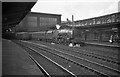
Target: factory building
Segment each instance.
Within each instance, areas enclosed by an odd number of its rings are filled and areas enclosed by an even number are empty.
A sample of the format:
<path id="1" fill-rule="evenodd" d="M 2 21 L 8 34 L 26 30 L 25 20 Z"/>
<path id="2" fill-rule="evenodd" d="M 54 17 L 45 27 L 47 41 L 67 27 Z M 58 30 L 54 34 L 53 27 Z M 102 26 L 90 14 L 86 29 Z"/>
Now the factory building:
<path id="1" fill-rule="evenodd" d="M 56 25 L 58 24 L 59 26 L 61 23 L 61 15 L 59 14 L 55 14 L 41 13 L 33 12 L 29 12 L 23 20 L 21 21 L 19 25 L 18 24 L 15 28 L 14 27 L 15 31 L 20 32 L 27 32 L 25 31 L 29 32 L 33 32 L 47 30 L 52 30 L 56 29 Z"/>

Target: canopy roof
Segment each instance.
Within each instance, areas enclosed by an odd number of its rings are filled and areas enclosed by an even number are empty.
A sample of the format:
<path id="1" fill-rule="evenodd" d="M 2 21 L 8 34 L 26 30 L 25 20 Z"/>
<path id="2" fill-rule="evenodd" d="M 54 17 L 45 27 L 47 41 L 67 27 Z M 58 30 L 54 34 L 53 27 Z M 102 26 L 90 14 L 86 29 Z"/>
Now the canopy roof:
<path id="1" fill-rule="evenodd" d="M 34 5 L 36 2 L 36 0 L 32 2 L 2 2 L 2 29 L 6 29 L 14 27 L 19 23 L 20 23 L 20 22 L 26 15 L 31 9 Z"/>

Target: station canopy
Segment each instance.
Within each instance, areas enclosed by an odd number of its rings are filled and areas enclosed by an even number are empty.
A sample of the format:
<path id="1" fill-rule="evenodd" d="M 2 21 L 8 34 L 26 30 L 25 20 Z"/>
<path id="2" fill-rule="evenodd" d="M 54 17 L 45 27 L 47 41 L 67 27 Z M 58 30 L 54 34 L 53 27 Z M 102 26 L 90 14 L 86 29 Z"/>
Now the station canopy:
<path id="1" fill-rule="evenodd" d="M 33 7 L 37 0 L 36 0 L 32 2 L 2 2 L 2 30 L 14 27 L 18 24 L 20 23 L 20 22 L 26 15 L 31 9 Z M 10 1 L 12 0 L 8 0 Z"/>

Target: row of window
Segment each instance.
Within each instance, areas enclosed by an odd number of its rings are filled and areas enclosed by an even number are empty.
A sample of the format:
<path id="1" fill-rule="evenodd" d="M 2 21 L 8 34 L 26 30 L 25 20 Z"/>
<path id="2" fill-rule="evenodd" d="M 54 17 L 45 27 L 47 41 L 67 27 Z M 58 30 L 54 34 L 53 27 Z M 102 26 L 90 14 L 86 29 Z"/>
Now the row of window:
<path id="1" fill-rule="evenodd" d="M 120 14 L 118 12 L 118 14 L 106 16 L 93 19 L 86 20 L 82 20 L 75 22 L 75 26 L 84 26 L 88 25 L 101 24 L 111 23 L 116 22 L 120 22 Z"/>
<path id="2" fill-rule="evenodd" d="M 44 26 L 51 25 L 56 25 L 57 23 L 57 18 L 52 18 L 44 17 L 40 17 L 40 26 Z"/>
<path id="3" fill-rule="evenodd" d="M 40 23 L 40 26 L 55 25 L 57 24 L 57 18 L 44 17 L 40 17 L 39 19 Z M 27 21 L 29 26 L 33 27 L 37 27 L 37 17 L 28 17 Z"/>
<path id="4" fill-rule="evenodd" d="M 57 18 L 52 18 L 44 17 L 40 17 L 40 23 L 57 23 Z"/>

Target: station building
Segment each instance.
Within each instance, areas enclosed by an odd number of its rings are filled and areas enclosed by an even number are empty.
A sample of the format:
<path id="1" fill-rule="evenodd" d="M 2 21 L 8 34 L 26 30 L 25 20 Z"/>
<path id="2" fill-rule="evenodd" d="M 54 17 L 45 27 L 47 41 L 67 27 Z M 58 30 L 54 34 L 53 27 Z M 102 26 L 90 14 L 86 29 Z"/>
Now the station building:
<path id="1" fill-rule="evenodd" d="M 56 25 L 58 24 L 59 26 L 61 23 L 61 14 L 55 14 L 41 13 L 33 12 L 29 12 L 26 16 L 20 23 L 20 24 L 17 25 L 14 29 L 15 31 L 20 32 L 35 32 L 40 31 L 51 30 L 56 29 Z"/>
<path id="2" fill-rule="evenodd" d="M 90 41 L 105 42 L 109 42 L 109 41 L 112 35 L 114 41 L 118 39 L 120 36 L 120 12 L 116 12 L 118 13 L 115 13 L 103 16 L 93 18 L 81 20 L 75 21 L 74 24 L 75 28 L 74 26 L 74 31 L 73 35 L 74 33 L 74 38 L 77 38 L 75 39 L 79 38 L 79 40 L 86 41 Z"/>

